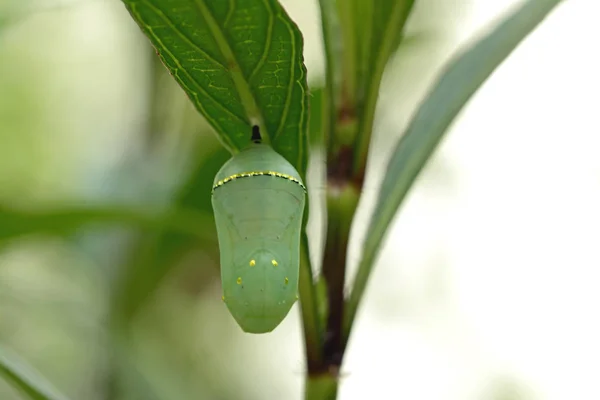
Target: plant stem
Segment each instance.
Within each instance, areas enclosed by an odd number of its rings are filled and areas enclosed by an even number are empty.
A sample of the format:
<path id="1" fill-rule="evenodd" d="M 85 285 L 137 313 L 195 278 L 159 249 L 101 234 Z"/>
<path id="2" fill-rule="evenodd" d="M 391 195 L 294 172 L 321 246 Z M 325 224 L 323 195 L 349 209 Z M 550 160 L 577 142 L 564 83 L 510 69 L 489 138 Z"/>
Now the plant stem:
<path id="1" fill-rule="evenodd" d="M 320 346 L 322 334 L 322 329 L 319 323 L 317 298 L 313 281 L 312 270 L 310 263 L 308 247 L 308 238 L 304 232 L 301 241 L 301 262 L 299 276 L 300 305 L 301 309 L 306 352 L 308 373 L 318 369 L 322 361 L 322 350 Z"/>
<path id="2" fill-rule="evenodd" d="M 353 184 L 346 182 L 340 184 L 330 180 L 327 195 L 328 222 L 323 267 L 323 274 L 327 287 L 327 296 L 329 303 L 328 317 L 323 346 L 323 370 L 328 370 L 333 367 L 337 370 L 341 367 L 344 349 L 343 332 L 342 328 L 344 313 L 344 289 L 347 253 L 352 221 L 358 202 L 360 192 Z"/>
<path id="3" fill-rule="evenodd" d="M 306 382 L 305 393 L 305 400 L 336 400 L 337 396 L 338 382 L 338 377 L 328 374 L 323 374 L 321 375 L 309 377 Z"/>

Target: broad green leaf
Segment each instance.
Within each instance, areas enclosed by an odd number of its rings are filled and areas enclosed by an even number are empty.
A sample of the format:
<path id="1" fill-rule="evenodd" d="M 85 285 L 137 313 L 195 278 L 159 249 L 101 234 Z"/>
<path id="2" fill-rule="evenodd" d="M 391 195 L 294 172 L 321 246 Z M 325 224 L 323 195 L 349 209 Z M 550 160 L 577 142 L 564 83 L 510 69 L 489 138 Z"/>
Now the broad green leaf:
<path id="1" fill-rule="evenodd" d="M 303 37 L 295 24 L 276 0 L 123 0 L 131 15 L 151 41 L 166 66 L 200 112 L 215 129 L 223 144 L 233 153 L 249 144 L 252 125 L 259 125 L 264 138 L 303 174 L 306 168 L 308 103 L 307 94 L 306 71 L 303 61 Z"/>
<path id="2" fill-rule="evenodd" d="M 146 211 L 122 206 L 86 207 L 67 207 L 37 210 L 29 210 L 10 208 L 0 204 L 0 244 L 4 241 L 30 234 L 66 234 L 90 224 L 115 224 L 136 226 L 148 229 L 170 229 L 201 237 L 207 237 L 200 227 L 208 221 L 208 216 L 204 214 L 181 210 L 166 213 L 158 211 Z"/>
<path id="3" fill-rule="evenodd" d="M 67 400 L 67 397 L 62 394 L 56 389 L 41 375 L 12 350 L 4 346 L 0 346 L 0 375 L 8 382 L 32 400 Z"/>
<path id="4" fill-rule="evenodd" d="M 362 256 L 351 295 L 347 302 L 344 328 L 346 341 L 349 336 L 352 324 L 375 260 L 388 228 L 407 193 L 421 170 L 437 147 L 451 123 L 470 98 L 492 73 L 527 35 L 544 19 L 561 0 L 529 0 L 508 16 L 489 33 L 449 63 L 416 113 L 398 144 L 388 165 L 373 215 L 367 233 Z"/>

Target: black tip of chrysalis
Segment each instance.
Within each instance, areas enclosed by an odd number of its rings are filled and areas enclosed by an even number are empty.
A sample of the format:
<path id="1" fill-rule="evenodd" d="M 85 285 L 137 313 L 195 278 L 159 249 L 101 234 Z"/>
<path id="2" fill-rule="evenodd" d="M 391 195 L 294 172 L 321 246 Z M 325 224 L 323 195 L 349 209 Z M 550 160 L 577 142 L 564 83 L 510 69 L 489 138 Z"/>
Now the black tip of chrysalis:
<path id="1" fill-rule="evenodd" d="M 262 142 L 262 138 L 260 132 L 259 126 L 255 125 L 252 128 L 252 132 L 251 141 L 258 144 Z"/>

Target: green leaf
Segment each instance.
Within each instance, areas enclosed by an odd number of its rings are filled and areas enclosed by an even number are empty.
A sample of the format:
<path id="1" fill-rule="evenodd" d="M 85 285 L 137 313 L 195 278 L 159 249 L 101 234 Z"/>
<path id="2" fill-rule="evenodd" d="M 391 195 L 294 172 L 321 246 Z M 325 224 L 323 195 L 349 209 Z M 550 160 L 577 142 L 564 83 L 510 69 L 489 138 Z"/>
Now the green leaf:
<path id="1" fill-rule="evenodd" d="M 324 118 L 328 119 L 324 124 L 326 132 L 329 158 L 335 161 L 341 146 L 353 148 L 353 175 L 361 180 L 364 173 L 380 85 L 384 70 L 389 60 L 401 43 L 404 35 L 403 29 L 413 7 L 414 0 L 376 0 L 372 1 L 356 0 L 339 1 L 333 0 L 319 0 L 320 5 L 326 62 L 327 85 Z"/>
<path id="2" fill-rule="evenodd" d="M 354 30 L 356 35 L 357 53 L 356 69 L 357 79 L 357 102 L 359 121 L 358 135 L 354 149 L 354 174 L 362 175 L 366 164 L 381 81 L 386 66 L 391 57 L 402 42 L 404 28 L 416 0 L 377 0 L 369 2 L 355 0 L 355 20 L 357 24 L 361 24 L 359 30 L 355 25 Z"/>
<path id="3" fill-rule="evenodd" d="M 323 88 L 319 87 L 317 88 L 311 89 L 310 96 L 310 104 L 309 135 L 309 143 L 311 147 L 319 148 L 323 148 L 325 141 L 324 142 L 325 123 L 324 116 L 325 118 L 324 100 L 325 94 Z"/>
<path id="4" fill-rule="evenodd" d="M 344 329 L 347 342 L 357 309 L 362 297 L 375 260 L 388 228 L 407 193 L 421 170 L 437 147 L 448 127 L 470 98 L 492 73 L 527 35 L 559 4 L 561 0 L 529 0 L 507 17 L 490 32 L 462 54 L 454 58 L 445 69 L 429 94 L 412 119 L 404 135 L 398 144 L 388 165 L 371 222 L 367 232 L 362 256 L 351 295 L 347 302 Z"/>
<path id="5" fill-rule="evenodd" d="M 251 126 L 258 125 L 264 138 L 303 174 L 306 168 L 306 161 L 308 105 L 306 71 L 303 61 L 303 37 L 295 24 L 276 0 L 123 0 L 131 15 L 151 41 L 166 66 L 200 112 L 214 128 L 225 146 L 234 153 L 250 143 Z"/>
<path id="6" fill-rule="evenodd" d="M 321 117 L 322 135 L 328 150 L 330 146 L 332 136 L 335 131 L 336 113 L 340 104 L 342 91 L 342 81 L 344 77 L 344 49 L 342 40 L 341 27 L 336 5 L 336 0 L 319 0 L 325 56 L 326 65 L 325 78 L 326 85 L 325 91 L 321 96 L 320 107 L 319 112 Z M 315 113 L 315 108 L 311 104 L 311 126 Z M 312 127 L 311 129 L 311 140 L 313 140 Z"/>
<path id="7" fill-rule="evenodd" d="M 62 394 L 56 389 L 42 376 L 22 359 L 18 354 L 6 347 L 0 345 L 0 374 L 12 385 L 33 400 L 67 400 L 67 397 Z"/>
<path id="8" fill-rule="evenodd" d="M 201 227 L 206 223 L 208 216 L 204 214 L 182 210 L 165 213 L 160 211 L 143 211 L 138 208 L 132 208 L 121 206 L 85 207 L 67 207 L 39 210 L 29 210 L 10 208 L 0 204 L 0 244 L 4 241 L 31 234 L 66 234 L 92 223 L 130 225 L 151 229 L 170 229 L 201 237 L 207 236 Z"/>

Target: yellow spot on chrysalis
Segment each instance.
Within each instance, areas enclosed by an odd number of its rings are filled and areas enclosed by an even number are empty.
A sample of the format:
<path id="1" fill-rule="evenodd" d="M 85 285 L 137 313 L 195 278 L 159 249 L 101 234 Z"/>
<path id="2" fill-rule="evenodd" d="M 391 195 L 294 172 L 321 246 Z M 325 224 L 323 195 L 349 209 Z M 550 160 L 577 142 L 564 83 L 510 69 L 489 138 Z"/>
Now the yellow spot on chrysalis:
<path id="1" fill-rule="evenodd" d="M 276 266 L 277 268 L 278 264 L 276 260 L 272 260 L 272 264 L 275 268 Z"/>
<path id="2" fill-rule="evenodd" d="M 297 296 L 296 294 L 295 299 L 298 300 L 299 298 L 298 294 Z"/>
<path id="3" fill-rule="evenodd" d="M 285 277 L 285 281 L 284 279 L 286 286 L 289 282 L 289 281 L 288 277 Z"/>
<path id="4" fill-rule="evenodd" d="M 256 262 L 253 258 L 251 261 L 250 259 L 249 265 L 252 267 L 256 265 Z"/>
<path id="5" fill-rule="evenodd" d="M 240 277 L 238 277 L 236 281 L 239 286 L 242 282 L 242 278 Z"/>
<path id="6" fill-rule="evenodd" d="M 222 301 L 225 301 L 225 296 L 222 296 Z"/>

